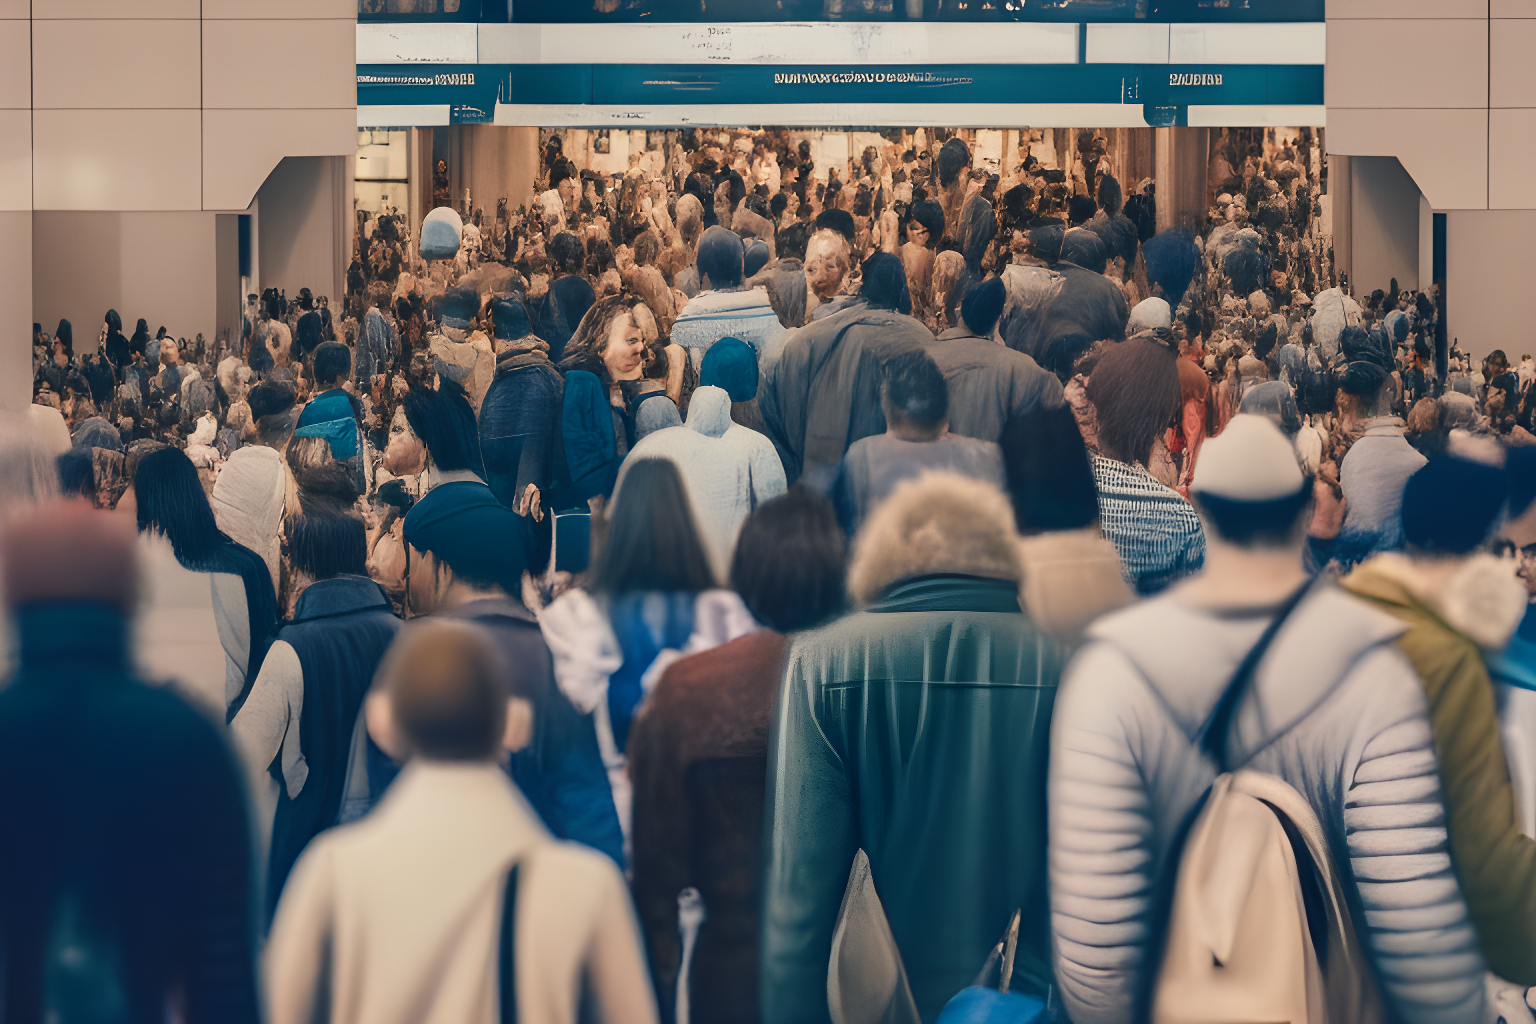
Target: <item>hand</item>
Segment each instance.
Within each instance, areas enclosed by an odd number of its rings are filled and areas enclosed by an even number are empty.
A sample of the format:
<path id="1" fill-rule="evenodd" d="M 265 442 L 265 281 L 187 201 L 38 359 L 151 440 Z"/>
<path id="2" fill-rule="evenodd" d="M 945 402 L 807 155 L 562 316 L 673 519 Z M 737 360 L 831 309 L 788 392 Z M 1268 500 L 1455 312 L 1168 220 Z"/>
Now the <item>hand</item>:
<path id="1" fill-rule="evenodd" d="M 541 495 L 536 485 L 530 483 L 519 500 L 516 512 L 520 515 L 533 518 L 534 522 L 542 522 L 543 514 L 541 506 Z"/>

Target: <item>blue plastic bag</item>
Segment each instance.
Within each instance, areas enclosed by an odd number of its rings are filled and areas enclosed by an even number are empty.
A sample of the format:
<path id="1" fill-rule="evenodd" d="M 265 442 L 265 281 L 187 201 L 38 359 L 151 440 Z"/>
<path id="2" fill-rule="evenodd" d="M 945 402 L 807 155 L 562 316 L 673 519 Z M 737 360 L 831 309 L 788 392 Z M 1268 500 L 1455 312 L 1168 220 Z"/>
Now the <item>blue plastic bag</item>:
<path id="1" fill-rule="evenodd" d="M 946 1004 L 934 1024 L 1042 1024 L 1046 1019 L 1046 1005 L 1039 999 L 1016 993 L 1004 993 L 997 990 L 978 986 L 972 986 L 961 990 Z"/>

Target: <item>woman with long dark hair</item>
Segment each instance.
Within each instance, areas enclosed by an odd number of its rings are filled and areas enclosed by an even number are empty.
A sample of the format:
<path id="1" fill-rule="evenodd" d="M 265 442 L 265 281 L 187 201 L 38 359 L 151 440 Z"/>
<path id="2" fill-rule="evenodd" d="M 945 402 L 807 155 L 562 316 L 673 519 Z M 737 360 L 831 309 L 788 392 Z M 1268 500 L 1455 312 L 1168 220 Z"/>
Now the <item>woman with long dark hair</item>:
<path id="1" fill-rule="evenodd" d="M 565 378 L 560 431 L 564 457 L 556 488 L 556 508 L 573 507 L 595 498 L 604 498 L 612 492 L 619 464 L 626 455 L 633 436 L 633 408 L 622 384 L 639 380 L 644 374 L 647 352 L 644 333 L 634 312 L 638 299 L 611 297 L 596 302 L 587 312 L 568 344 L 558 367 Z"/>
<path id="2" fill-rule="evenodd" d="M 629 830 L 630 792 L 625 754 L 631 724 L 643 699 L 665 667 L 683 651 L 701 651 L 756 629 L 752 616 L 734 593 L 718 589 L 692 514 L 681 475 L 670 461 L 644 458 L 627 468 L 624 488 L 611 509 L 605 540 L 595 553 L 585 587 L 572 589 L 544 609 L 539 622 L 554 658 L 557 683 L 581 713 L 592 714 L 625 835 Z"/>
<path id="3" fill-rule="evenodd" d="M 196 469 L 182 451 L 166 446 L 142 457 L 134 474 L 133 495 L 148 593 L 140 619 L 138 651 L 150 675 L 171 676 L 197 689 L 233 716 L 258 673 L 277 621 L 276 597 L 270 573 L 262 556 L 234 542 L 220 530 Z"/>

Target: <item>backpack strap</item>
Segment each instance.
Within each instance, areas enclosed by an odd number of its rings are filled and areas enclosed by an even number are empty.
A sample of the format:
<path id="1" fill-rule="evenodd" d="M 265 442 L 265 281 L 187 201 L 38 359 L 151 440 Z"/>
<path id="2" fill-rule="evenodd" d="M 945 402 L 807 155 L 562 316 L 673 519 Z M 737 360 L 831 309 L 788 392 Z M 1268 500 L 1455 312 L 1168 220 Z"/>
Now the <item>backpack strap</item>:
<path id="1" fill-rule="evenodd" d="M 498 961 L 499 969 L 499 982 L 500 1024 L 517 1024 L 518 1018 L 515 963 L 516 944 L 515 929 L 517 894 L 519 875 L 519 862 L 514 862 L 507 873 L 500 936 Z"/>
<path id="2" fill-rule="evenodd" d="M 1309 579 L 1286 599 L 1254 645 L 1248 652 L 1219 697 L 1209 718 L 1196 736 L 1196 744 L 1217 766 L 1220 773 L 1225 773 L 1229 767 L 1226 762 L 1226 742 L 1233 720 L 1257 668 L 1283 625 L 1309 592 L 1316 577 Z"/>

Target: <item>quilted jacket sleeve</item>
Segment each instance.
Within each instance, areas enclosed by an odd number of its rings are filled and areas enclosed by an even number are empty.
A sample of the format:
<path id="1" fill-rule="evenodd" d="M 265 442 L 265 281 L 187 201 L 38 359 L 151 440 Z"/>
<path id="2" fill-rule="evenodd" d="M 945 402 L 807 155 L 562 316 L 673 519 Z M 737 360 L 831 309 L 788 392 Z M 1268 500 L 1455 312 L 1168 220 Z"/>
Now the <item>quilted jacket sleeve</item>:
<path id="1" fill-rule="evenodd" d="M 1116 699 L 1139 688 L 1141 713 L 1161 714 L 1127 660 L 1106 645 L 1092 645 L 1076 658 L 1057 696 L 1052 727 L 1049 785 L 1049 862 L 1055 971 L 1067 1013 L 1074 1024 L 1127 1024 L 1132 1020 L 1137 986 L 1145 954 L 1153 892 L 1153 816 L 1151 802 L 1122 724 L 1139 706 Z M 1124 714 L 1104 715 L 1104 708 L 1124 707 Z"/>
<path id="2" fill-rule="evenodd" d="M 1473 927 L 1451 863 L 1434 745 L 1422 690 L 1410 667 L 1393 649 L 1381 649 L 1363 659 L 1356 671 L 1369 673 L 1378 681 L 1379 706 L 1402 709 L 1368 737 L 1345 795 L 1344 820 L 1351 866 L 1365 915 L 1360 934 L 1372 949 L 1382 987 L 1406 1024 L 1481 1020 L 1484 966 Z"/>

